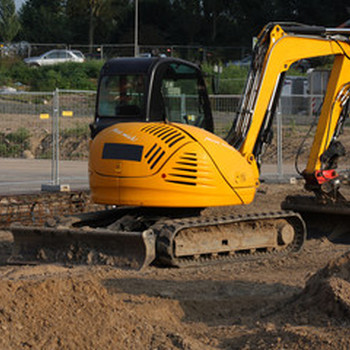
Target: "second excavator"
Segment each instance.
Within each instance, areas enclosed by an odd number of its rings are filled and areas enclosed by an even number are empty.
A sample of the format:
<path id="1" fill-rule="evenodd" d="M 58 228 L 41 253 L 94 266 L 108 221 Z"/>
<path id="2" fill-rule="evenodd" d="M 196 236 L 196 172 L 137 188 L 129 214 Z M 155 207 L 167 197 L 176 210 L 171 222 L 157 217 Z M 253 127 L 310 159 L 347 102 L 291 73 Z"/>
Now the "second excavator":
<path id="1" fill-rule="evenodd" d="M 337 137 L 344 123 L 350 87 L 350 47 L 347 32 L 339 29 L 281 23 L 271 23 L 262 30 L 255 45 L 252 63 L 236 118 L 225 140 L 215 135 L 212 115 L 203 76 L 199 68 L 192 63 L 174 58 L 119 58 L 108 61 L 102 69 L 99 81 L 95 119 L 91 126 L 89 169 L 91 195 L 94 202 L 108 206 L 104 211 L 61 218 L 45 227 L 11 227 L 15 243 L 11 261 L 62 261 L 102 263 L 140 267 L 153 263 L 182 267 L 296 252 L 302 247 L 305 237 L 305 224 L 300 215 L 292 211 L 236 215 L 222 216 L 201 216 L 200 212 L 204 207 L 245 205 L 252 202 L 259 184 L 259 168 L 263 151 L 271 141 L 272 123 L 285 73 L 295 61 L 307 58 L 334 55 L 334 63 L 308 164 L 303 174 L 307 187 L 316 194 L 315 198 L 332 198 L 333 202 L 341 198 L 338 187 L 339 178 L 333 166 L 337 156 Z"/>

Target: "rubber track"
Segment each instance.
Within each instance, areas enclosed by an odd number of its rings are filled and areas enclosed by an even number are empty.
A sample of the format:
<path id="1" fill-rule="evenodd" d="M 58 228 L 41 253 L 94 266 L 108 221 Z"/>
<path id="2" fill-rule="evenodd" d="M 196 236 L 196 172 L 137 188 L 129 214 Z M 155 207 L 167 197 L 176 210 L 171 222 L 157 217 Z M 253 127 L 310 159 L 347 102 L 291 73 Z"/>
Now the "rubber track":
<path id="1" fill-rule="evenodd" d="M 275 256 L 283 256 L 293 252 L 297 252 L 302 248 L 306 235 L 306 229 L 304 221 L 299 214 L 288 211 L 277 211 L 279 212 L 262 213 L 242 215 L 234 216 L 234 215 L 215 217 L 206 217 L 183 219 L 179 219 L 161 223 L 154 226 L 152 228 L 158 236 L 157 243 L 157 249 L 158 263 L 169 266 L 184 267 L 209 265 L 224 262 L 244 261 Z M 253 221 L 266 220 L 269 219 L 288 219 L 292 224 L 295 230 L 295 237 L 292 243 L 282 250 L 273 250 L 271 251 L 259 249 L 254 252 L 248 252 L 245 250 L 241 252 L 237 252 L 233 255 L 227 254 L 218 255 L 204 254 L 198 258 L 190 257 L 185 257 L 177 258 L 173 256 L 174 239 L 181 229 L 185 228 L 206 226 Z"/>

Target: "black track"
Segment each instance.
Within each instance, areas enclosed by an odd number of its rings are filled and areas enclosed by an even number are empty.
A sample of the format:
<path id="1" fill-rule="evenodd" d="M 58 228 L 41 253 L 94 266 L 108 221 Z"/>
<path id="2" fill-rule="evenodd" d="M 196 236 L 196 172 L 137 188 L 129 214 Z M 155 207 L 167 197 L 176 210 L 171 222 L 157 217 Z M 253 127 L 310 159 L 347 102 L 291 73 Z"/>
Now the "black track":
<path id="1" fill-rule="evenodd" d="M 277 212 L 263 213 L 233 216 L 235 215 L 216 217 L 206 217 L 179 219 L 163 222 L 155 225 L 151 228 L 157 234 L 157 250 L 158 262 L 163 265 L 167 265 L 179 267 L 208 265 L 228 261 L 243 261 L 272 256 L 283 255 L 298 251 L 302 248 L 306 235 L 305 223 L 299 214 L 287 211 L 279 211 Z M 254 222 L 273 219 L 285 219 L 294 227 L 295 233 L 294 240 L 288 245 L 282 249 L 265 249 L 234 251 L 232 255 L 227 252 L 220 254 L 205 254 L 198 256 L 189 256 L 177 258 L 174 254 L 174 241 L 181 230 L 193 227 L 201 227 L 233 223 Z"/>

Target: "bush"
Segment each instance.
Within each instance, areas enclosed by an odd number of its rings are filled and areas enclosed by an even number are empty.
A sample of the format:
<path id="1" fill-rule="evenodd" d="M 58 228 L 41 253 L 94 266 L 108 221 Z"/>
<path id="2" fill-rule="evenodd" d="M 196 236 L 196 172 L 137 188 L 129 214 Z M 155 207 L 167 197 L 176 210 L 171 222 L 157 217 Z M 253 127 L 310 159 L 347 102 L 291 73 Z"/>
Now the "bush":
<path id="1" fill-rule="evenodd" d="M 89 137 L 90 133 L 89 125 L 85 124 L 78 124 L 78 125 L 72 128 L 68 128 L 61 131 L 60 132 L 62 138 L 75 137 Z"/>
<path id="2" fill-rule="evenodd" d="M 18 130 L 12 133 L 5 135 L 4 133 L 0 133 L 0 156 L 5 157 L 21 157 L 24 150 L 28 150 L 30 147 L 30 133 L 27 129 L 23 128 L 19 128 Z"/>
<path id="3" fill-rule="evenodd" d="M 31 135 L 30 134 L 29 130 L 25 128 L 19 128 L 16 132 L 10 133 L 6 136 L 6 139 L 11 142 L 19 144 L 23 144 L 21 145 L 28 143 L 28 141 Z"/>
<path id="4" fill-rule="evenodd" d="M 213 85 L 218 82 L 218 84 L 216 93 L 223 94 L 241 94 L 245 84 L 246 79 L 248 72 L 248 68 L 246 67 L 233 66 L 233 65 L 222 68 L 222 73 L 218 74 L 214 72 L 214 67 L 209 65 L 204 65 L 202 68 L 204 72 L 207 76 L 206 81 L 209 93 L 214 93 Z"/>
<path id="5" fill-rule="evenodd" d="M 51 91 L 57 88 L 62 89 L 93 90 L 96 90 L 97 86 L 97 81 L 101 67 L 102 69 L 103 61 L 89 61 L 85 63 L 66 63 L 58 65 L 46 67 L 40 67 L 36 69 L 32 69 L 37 73 L 33 78 L 30 84 L 31 90 L 36 91 Z"/>
<path id="6" fill-rule="evenodd" d="M 16 85 L 16 83 L 20 83 L 26 86 L 30 91 L 52 91 L 57 88 L 62 89 L 92 90 L 96 90 L 97 86 L 97 80 L 104 61 L 98 60 L 93 60 L 82 63 L 67 63 L 51 66 L 38 67 L 36 68 L 27 66 L 22 60 L 9 60 L 3 57 L 0 61 L 0 84 L 10 86 Z"/>

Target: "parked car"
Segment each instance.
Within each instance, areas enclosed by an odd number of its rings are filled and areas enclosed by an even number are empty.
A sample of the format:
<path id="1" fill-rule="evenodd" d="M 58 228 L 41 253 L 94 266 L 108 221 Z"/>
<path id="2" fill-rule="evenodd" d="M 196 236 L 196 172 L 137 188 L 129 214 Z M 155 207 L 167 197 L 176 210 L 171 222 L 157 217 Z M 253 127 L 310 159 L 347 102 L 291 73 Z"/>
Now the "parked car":
<path id="1" fill-rule="evenodd" d="M 39 66 L 52 65 L 60 63 L 69 62 L 78 62 L 80 63 L 85 61 L 85 57 L 80 51 L 76 50 L 63 50 L 65 49 L 60 50 L 52 50 L 45 53 L 40 56 L 34 57 L 25 58 L 24 61 L 27 64 L 31 66 Z"/>
<path id="2" fill-rule="evenodd" d="M 85 56 L 84 55 L 81 51 L 77 50 L 72 50 L 72 52 L 79 58 L 83 58 L 81 59 L 85 60 Z"/>

